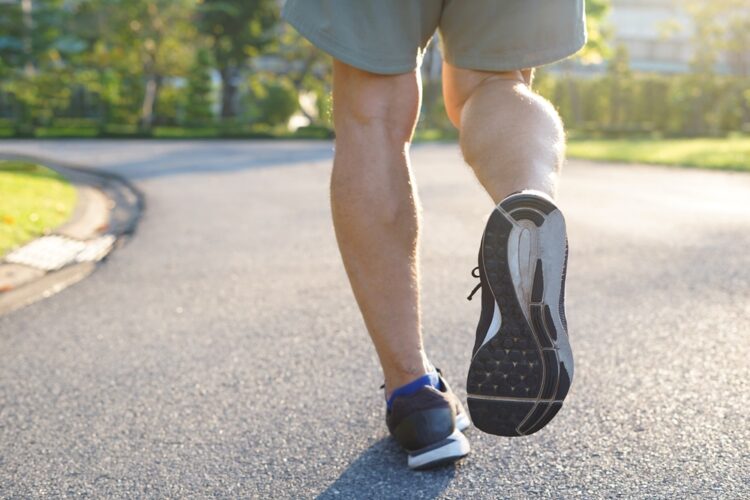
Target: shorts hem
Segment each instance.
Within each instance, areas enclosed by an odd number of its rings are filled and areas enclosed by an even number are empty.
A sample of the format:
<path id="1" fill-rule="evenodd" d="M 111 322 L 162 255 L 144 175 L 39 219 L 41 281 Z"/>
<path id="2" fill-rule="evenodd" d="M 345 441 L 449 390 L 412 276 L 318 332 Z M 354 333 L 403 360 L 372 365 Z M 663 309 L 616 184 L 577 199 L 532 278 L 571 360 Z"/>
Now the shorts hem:
<path id="1" fill-rule="evenodd" d="M 519 52 L 498 57 L 463 57 L 452 54 L 444 54 L 444 59 L 450 64 L 460 68 L 481 71 L 493 71 L 493 72 L 518 70 L 537 67 L 553 63 L 564 59 L 578 52 L 586 44 L 586 35 L 583 30 L 573 43 L 565 46 L 541 51 L 530 52 Z"/>
<path id="2" fill-rule="evenodd" d="M 412 72 L 418 67 L 416 60 L 412 63 L 381 63 L 371 61 L 372 57 L 365 56 L 346 49 L 339 41 L 325 35 L 316 29 L 308 26 L 285 10 L 282 17 L 302 35 L 314 45 L 330 55 L 334 58 L 361 70 L 377 74 L 390 75 L 394 75 Z"/>

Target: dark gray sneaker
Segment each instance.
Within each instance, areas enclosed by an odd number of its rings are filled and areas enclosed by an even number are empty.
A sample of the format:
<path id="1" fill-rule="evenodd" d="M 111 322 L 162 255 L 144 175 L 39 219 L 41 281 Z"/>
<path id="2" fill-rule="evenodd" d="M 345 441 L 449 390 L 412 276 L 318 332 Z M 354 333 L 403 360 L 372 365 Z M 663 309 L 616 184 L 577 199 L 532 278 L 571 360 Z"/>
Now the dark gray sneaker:
<path id="1" fill-rule="evenodd" d="M 503 436 L 531 435 L 545 426 L 559 411 L 573 379 L 573 359 L 568 337 L 564 306 L 565 277 L 568 251 L 565 222 L 561 213 L 549 197 L 539 192 L 525 191 L 510 196 L 501 202 L 489 217 L 483 237 L 478 259 L 478 275 L 482 292 L 482 308 L 467 382 L 468 404 L 473 423 L 482 431 Z"/>
<path id="2" fill-rule="evenodd" d="M 428 386 L 423 387 L 416 392 L 406 396 L 399 396 L 394 399 L 386 414 L 386 423 L 391 434 L 408 454 L 408 465 L 410 469 L 423 470 L 451 463 L 467 455 L 470 450 L 469 442 L 461 432 L 470 426 L 470 421 L 460 402 L 440 376 L 441 387 L 438 389 Z"/>

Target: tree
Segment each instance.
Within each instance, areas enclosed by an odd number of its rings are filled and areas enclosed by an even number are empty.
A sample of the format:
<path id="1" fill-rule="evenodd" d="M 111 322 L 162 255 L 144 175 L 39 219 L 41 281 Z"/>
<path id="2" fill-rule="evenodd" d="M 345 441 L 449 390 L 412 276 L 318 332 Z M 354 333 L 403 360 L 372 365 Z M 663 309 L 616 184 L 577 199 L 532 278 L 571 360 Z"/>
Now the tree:
<path id="1" fill-rule="evenodd" d="M 286 62 L 285 77 L 294 89 L 295 93 L 300 97 L 306 93 L 313 92 L 316 96 L 318 107 L 318 112 L 314 117 L 305 106 L 300 105 L 296 106 L 311 123 L 320 122 L 322 117 L 321 111 L 325 109 L 325 102 L 329 97 L 331 86 L 331 79 L 332 69 L 331 58 L 324 52 L 318 49 L 305 39 L 294 29 L 286 24 L 281 30 L 278 47 L 272 54 L 278 56 Z"/>
<path id="2" fill-rule="evenodd" d="M 31 1 L 33 0 L 17 0 L 0 3 L 0 57 L 5 65 L 24 70 L 28 76 L 40 65 L 59 60 L 68 51 L 77 49 L 74 36 L 66 34 L 66 28 L 71 17 L 71 7 L 65 6 L 63 0 Z"/>
<path id="3" fill-rule="evenodd" d="M 247 108 L 250 120 L 255 123 L 271 126 L 286 125 L 293 114 L 299 109 L 298 95 L 287 78 L 271 78 L 262 76 L 257 78 L 251 78 L 249 82 L 249 102 Z"/>
<path id="4" fill-rule="evenodd" d="M 222 92 L 222 101 L 221 114 L 222 118 L 230 118 L 236 116 L 237 91 L 241 71 L 249 60 L 258 55 L 273 42 L 275 37 L 271 30 L 278 22 L 278 8 L 275 0 L 203 0 L 198 6 L 197 26 L 200 32 L 206 35 L 210 41 L 210 46 L 221 78 Z"/>
<path id="5" fill-rule="evenodd" d="M 610 5 L 610 0 L 587 0 L 585 5 L 586 11 L 587 43 L 576 56 L 567 59 L 561 63 L 561 68 L 568 87 L 567 92 L 571 114 L 570 126 L 580 126 L 583 120 L 583 108 L 572 73 L 573 68 L 577 64 L 599 63 L 611 52 L 607 41 L 610 33 L 605 21 L 609 11 Z"/>
<path id="6" fill-rule="evenodd" d="M 142 95 L 139 114 L 139 130 L 148 134 L 153 126 L 159 92 L 166 76 L 183 76 L 187 69 L 187 61 L 192 60 L 191 53 L 195 44 L 195 31 L 192 26 L 191 17 L 196 0 L 85 0 L 85 10 L 91 19 L 91 29 L 89 33 L 94 50 L 98 51 L 98 58 L 113 62 L 117 60 L 128 60 L 129 64 L 118 67 L 123 71 L 128 72 L 142 81 Z"/>
<path id="7" fill-rule="evenodd" d="M 17 132 L 25 135 L 31 133 L 36 123 L 51 120 L 54 111 L 66 108 L 70 95 L 70 82 L 72 73 L 69 59 L 84 47 L 76 36 L 68 34 L 71 20 L 73 16 L 72 6 L 67 6 L 63 0 L 48 0 L 44 2 L 27 0 L 0 3 L 0 71 L 3 75 L 0 88 L 13 96 L 17 106 Z"/>
<path id="8" fill-rule="evenodd" d="M 213 115 L 212 110 L 212 83 L 211 74 L 212 66 L 211 53 L 206 49 L 202 48 L 196 51 L 194 61 L 189 71 L 187 82 L 187 104 L 186 113 L 188 122 L 202 124 L 207 122 L 212 119 Z"/>
<path id="9" fill-rule="evenodd" d="M 691 14 L 694 26 L 693 40 L 692 83 L 698 96 L 694 101 L 691 122 L 691 128 L 694 133 L 704 133 L 710 128 L 717 128 L 719 119 L 716 115 L 718 110 L 710 106 L 711 93 L 729 92 L 733 95 L 735 106 L 739 109 L 740 121 L 746 123 L 750 122 L 750 105 L 746 96 L 750 75 L 750 7 L 745 0 L 691 0 L 687 5 L 688 12 Z M 724 63 L 724 68 L 732 76 L 732 82 L 722 89 L 716 74 L 719 63 Z"/>
<path id="10" fill-rule="evenodd" d="M 631 73 L 629 65 L 629 56 L 625 46 L 620 45 L 616 47 L 613 57 L 608 61 L 606 78 L 608 89 L 609 114 L 608 125 L 613 129 L 622 128 L 627 120 L 625 113 L 627 109 L 625 96 L 629 94 L 629 88 L 631 81 Z"/>
<path id="11" fill-rule="evenodd" d="M 144 131 L 150 131 L 154 120 L 154 111 L 160 89 L 165 75 L 176 75 L 184 71 L 184 61 L 189 60 L 189 50 L 191 38 L 190 11 L 193 4 L 193 0 L 127 0 L 121 8 L 122 13 L 129 11 L 129 24 L 125 19 L 127 27 L 123 33 L 123 37 L 138 47 L 144 75 L 146 81 L 140 119 L 140 128 Z"/>
<path id="12" fill-rule="evenodd" d="M 606 20 L 610 7 L 610 0 L 586 0 L 585 5 L 586 10 L 587 42 L 586 44 L 576 57 L 583 63 L 597 63 L 610 54 L 610 48 L 608 42 L 610 31 L 607 25 Z"/>

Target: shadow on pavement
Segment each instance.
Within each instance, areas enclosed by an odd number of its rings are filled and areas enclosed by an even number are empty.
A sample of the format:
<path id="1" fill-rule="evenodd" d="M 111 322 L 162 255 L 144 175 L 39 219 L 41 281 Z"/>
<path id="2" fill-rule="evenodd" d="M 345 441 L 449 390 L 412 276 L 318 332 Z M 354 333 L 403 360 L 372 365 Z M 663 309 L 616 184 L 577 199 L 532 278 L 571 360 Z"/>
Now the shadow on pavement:
<path id="1" fill-rule="evenodd" d="M 455 476 L 456 470 L 455 464 L 428 471 L 411 471 L 406 464 L 406 456 L 392 438 L 388 437 L 379 440 L 362 453 L 330 486 L 317 497 L 319 500 L 354 498 L 436 498 L 447 488 Z"/>
<path id="2" fill-rule="evenodd" d="M 0 155 L 43 163 L 49 162 L 80 169 L 104 169 L 134 181 L 145 179 L 180 175 L 228 173 L 252 169 L 283 167 L 322 162 L 329 163 L 333 157 L 333 142 L 328 140 L 316 141 L 176 141 L 96 140 L 80 144 L 61 141 L 44 141 L 43 147 L 26 149 L 0 146 Z"/>
<path id="3" fill-rule="evenodd" d="M 322 142 L 302 149 L 299 144 L 281 142 L 277 143 L 260 143 L 251 148 L 246 145 L 217 144 L 215 149 L 204 144 L 196 146 L 186 144 L 178 149 L 157 153 L 146 158 L 135 160 L 127 159 L 109 165 L 105 167 L 135 181 L 143 179 L 188 174 L 213 173 L 225 173 L 251 169 L 287 166 L 303 163 L 312 163 L 331 160 L 333 156 L 333 147 L 331 142 Z"/>

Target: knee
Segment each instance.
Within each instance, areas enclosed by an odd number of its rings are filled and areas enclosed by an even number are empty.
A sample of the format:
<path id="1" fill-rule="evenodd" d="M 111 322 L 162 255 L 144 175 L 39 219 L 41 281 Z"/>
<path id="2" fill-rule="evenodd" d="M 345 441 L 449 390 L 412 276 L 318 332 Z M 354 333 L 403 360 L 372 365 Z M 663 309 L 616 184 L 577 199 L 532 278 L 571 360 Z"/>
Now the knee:
<path id="1" fill-rule="evenodd" d="M 382 75 L 366 72 L 337 61 L 334 64 L 334 84 L 333 88 L 334 108 L 334 122 L 337 138 L 337 143 L 345 146 L 350 142 L 358 143 L 364 141 L 371 143 L 385 142 L 389 145 L 404 145 L 411 141 L 419 110 L 420 98 L 419 78 L 417 72 L 395 75 Z"/>
<path id="2" fill-rule="evenodd" d="M 503 87 L 510 88 L 517 84 L 530 85 L 533 69 L 499 72 L 478 71 L 456 67 L 444 62 L 443 69 L 443 96 L 447 115 L 452 124 L 458 129 L 462 129 L 461 120 L 463 110 L 470 98 L 480 89 L 485 86 L 490 86 L 496 88 Z"/>
<path id="3" fill-rule="evenodd" d="M 485 125 L 491 125 L 486 133 L 493 134 L 498 126 L 512 127 L 516 124 L 522 125 L 526 122 L 530 122 L 550 132 L 562 134 L 561 120 L 553 106 L 546 100 L 531 89 L 533 69 L 499 72 L 476 71 L 456 67 L 446 63 L 443 68 L 443 94 L 447 114 L 452 123 L 465 135 L 466 129 L 472 129 L 471 134 L 483 132 L 473 125 L 480 124 L 482 128 L 486 129 Z"/>

